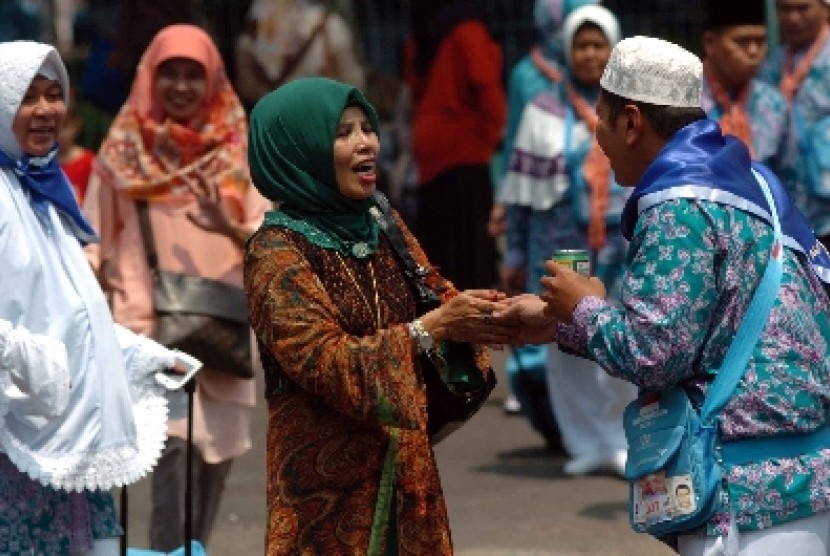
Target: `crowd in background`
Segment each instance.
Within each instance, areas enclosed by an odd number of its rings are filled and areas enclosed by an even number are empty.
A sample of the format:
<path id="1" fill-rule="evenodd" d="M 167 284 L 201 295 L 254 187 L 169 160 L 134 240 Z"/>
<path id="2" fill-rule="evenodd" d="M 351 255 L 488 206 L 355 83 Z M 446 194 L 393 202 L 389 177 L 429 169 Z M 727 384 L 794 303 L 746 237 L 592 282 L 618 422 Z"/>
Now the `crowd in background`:
<path id="1" fill-rule="evenodd" d="M 106 248 L 116 244 L 119 260 L 94 259 L 99 277 L 112 282 L 114 317 L 138 332 L 151 319 L 148 299 L 129 299 L 130 279 L 144 284 L 148 277 L 131 275 L 128 243 L 141 241 L 137 214 L 113 195 L 128 175 L 159 183 L 180 172 L 190 188 L 201 179 L 198 168 L 227 178 L 227 196 L 238 196 L 239 217 L 253 230 L 271 204 L 250 188 L 238 187 L 230 168 L 247 162 L 223 140 L 247 132 L 246 117 L 264 94 L 303 77 L 328 77 L 363 90 L 377 109 L 381 145 L 378 187 L 386 192 L 442 275 L 461 289 L 494 287 L 509 292 L 537 292 L 545 262 L 556 249 L 585 249 L 613 299 L 617 298 L 627 245 L 619 231 L 624 196 L 593 136 L 600 77 L 613 47 L 627 32 L 610 4 L 591 0 L 535 0 L 532 15 L 535 41 L 515 63 L 505 63 L 504 51 L 479 2 L 459 0 L 413 2 L 406 39 L 398 47 L 400 75 L 386 75 L 367 64 L 360 18 L 368 8 L 331 0 L 252 0 L 247 2 L 138 0 L 37 3 L 20 1 L 0 2 L 0 42 L 23 39 L 53 42 L 68 62 L 72 86 L 67 121 L 60 140 L 59 160 Z M 830 3 L 819 0 L 778 0 L 772 13 L 761 0 L 726 3 L 704 2 L 698 48 L 704 61 L 703 110 L 726 132 L 743 140 L 753 156 L 776 172 L 819 239 L 830 247 Z M 511 395 L 505 410 L 522 413 L 551 450 L 567 452 L 566 474 L 602 472 L 624 475 L 626 450 L 621 418 L 623 407 L 636 395 L 631 385 L 607 376 L 598 365 L 546 345 L 512 349 L 506 363 Z M 202 380 L 201 462 L 216 478 L 206 481 L 211 509 L 198 533 L 206 541 L 231 460 L 249 448 L 249 411 L 255 400 L 251 385 L 224 377 Z M 212 122 L 211 133 L 190 133 L 147 124 L 156 107 L 151 83 L 162 62 L 171 56 L 190 57 L 206 68 L 211 108 L 201 117 Z M 192 249 L 214 250 L 217 229 L 229 258 L 239 264 L 243 242 L 222 216 L 212 213 L 208 223 L 177 222 L 172 214 L 156 214 L 162 234 L 193 233 Z M 206 30 L 194 40 L 210 42 L 203 54 L 158 54 L 176 48 L 157 44 L 173 26 L 186 22 Z M 155 141 L 146 154 L 156 167 L 119 159 L 126 149 L 139 149 L 150 133 Z M 209 260 L 194 256 L 196 272 L 228 278 L 215 250 Z M 178 513 L 157 501 L 159 524 Z M 232 151 L 228 160 L 213 162 L 216 145 Z M 129 199 L 167 194 L 149 186 Z M 178 537 L 153 542 L 167 550 L 179 543 Z M 782 43 L 768 44 L 771 23 Z M 183 437 L 180 422 L 170 436 Z M 197 116 L 174 118 L 180 125 Z M 242 282 L 237 268 L 231 281 Z"/>

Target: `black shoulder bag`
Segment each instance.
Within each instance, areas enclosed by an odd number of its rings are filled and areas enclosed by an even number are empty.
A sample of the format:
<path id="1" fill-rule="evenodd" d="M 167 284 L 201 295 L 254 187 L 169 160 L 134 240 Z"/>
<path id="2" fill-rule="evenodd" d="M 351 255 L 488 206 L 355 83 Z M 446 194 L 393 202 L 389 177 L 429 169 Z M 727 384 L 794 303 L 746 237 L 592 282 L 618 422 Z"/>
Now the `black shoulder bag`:
<path id="1" fill-rule="evenodd" d="M 471 344 L 447 341 L 440 344 L 433 353 L 424 353 L 419 356 L 420 369 L 426 390 L 428 420 L 427 429 L 432 445 L 436 444 L 459 428 L 479 410 L 495 387 L 496 379 L 493 369 L 489 367 L 484 379 L 476 365 Z M 421 315 L 440 306 L 439 296 L 424 282 L 429 270 L 416 263 L 409 250 L 402 232 L 393 216 L 390 204 L 382 193 L 376 191 L 374 198 L 378 209 L 371 212 L 389 241 L 402 266 L 408 282 L 416 299 L 417 314 Z"/>
<path id="2" fill-rule="evenodd" d="M 153 300 L 157 323 L 157 329 L 154 339 L 165 346 L 178 349 L 194 356 L 210 368 L 238 378 L 248 379 L 253 378 L 246 296 L 244 289 L 215 280 L 159 270 L 154 238 L 149 217 L 149 208 L 146 201 L 136 201 L 140 227 L 153 282 Z"/>

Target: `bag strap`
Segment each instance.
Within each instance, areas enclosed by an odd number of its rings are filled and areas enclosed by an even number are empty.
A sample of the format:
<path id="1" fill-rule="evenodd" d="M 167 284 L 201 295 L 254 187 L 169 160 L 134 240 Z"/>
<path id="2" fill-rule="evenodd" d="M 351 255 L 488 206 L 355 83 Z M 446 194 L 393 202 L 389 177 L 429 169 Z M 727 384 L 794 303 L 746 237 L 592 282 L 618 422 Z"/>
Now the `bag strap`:
<path id="1" fill-rule="evenodd" d="M 710 388 L 701 411 L 701 419 L 706 423 L 713 419 L 729 400 L 745 371 L 755 346 L 767 322 L 769 314 L 776 298 L 783 273 L 783 262 L 784 252 L 783 239 L 776 207 L 766 179 L 754 168 L 752 171 L 765 196 L 771 213 L 774 234 L 768 262 L 760 283 L 756 290 L 749 307 L 725 356 L 718 373 Z"/>
<path id="2" fill-rule="evenodd" d="M 320 19 L 315 25 L 310 34 L 292 57 L 288 58 L 282 67 L 279 75 L 272 82 L 272 87 L 276 88 L 283 84 L 298 66 L 305 56 L 314 41 L 323 29 L 328 20 L 329 16 L 327 11 L 322 14 Z"/>
<path id="3" fill-rule="evenodd" d="M 150 219 L 148 202 L 145 200 L 135 200 L 135 206 L 137 211 L 139 224 L 142 240 L 144 244 L 148 266 L 151 272 L 158 271 L 158 258 Z"/>
<path id="4" fill-rule="evenodd" d="M 185 491 L 184 526 L 184 556 L 192 556 L 193 522 L 193 461 L 194 457 L 193 444 L 193 415 L 194 395 L 197 385 L 195 376 L 182 386 L 187 396 L 187 435 L 186 452 Z"/>
<path id="5" fill-rule="evenodd" d="M 575 114 L 573 108 L 568 104 L 565 110 L 566 114 L 564 131 L 563 152 L 563 156 L 566 166 L 569 154 L 570 156 L 573 137 L 573 128 L 575 124 Z"/>
<path id="6" fill-rule="evenodd" d="M 372 195 L 379 211 L 372 210 L 371 213 L 387 237 L 396 254 L 403 265 L 405 273 L 408 279 L 413 280 L 419 279 L 428 273 L 428 269 L 420 265 L 418 265 L 412 256 L 402 231 L 392 214 L 392 208 L 386 196 L 381 192 L 377 190 Z"/>

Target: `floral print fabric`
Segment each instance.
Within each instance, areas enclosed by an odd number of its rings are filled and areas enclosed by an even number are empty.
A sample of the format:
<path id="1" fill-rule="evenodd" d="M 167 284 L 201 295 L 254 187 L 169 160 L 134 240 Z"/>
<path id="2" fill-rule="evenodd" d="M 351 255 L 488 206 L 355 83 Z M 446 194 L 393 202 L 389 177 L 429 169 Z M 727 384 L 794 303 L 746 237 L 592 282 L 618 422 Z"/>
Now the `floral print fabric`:
<path id="1" fill-rule="evenodd" d="M 765 269 L 773 230 L 763 221 L 737 209 L 703 200 L 679 199 L 664 202 L 641 213 L 627 255 L 628 269 L 623 281 L 622 308 L 594 298 L 583 299 L 574 311 L 574 326 L 560 335 L 560 344 L 598 361 L 613 376 L 621 377 L 647 389 L 663 389 L 679 384 L 704 393 L 726 352 Z M 799 254 L 786 250 L 785 272 L 776 303 L 742 380 L 721 414 L 720 428 L 722 441 L 812 432 L 826 426 L 830 417 L 830 361 L 828 299 L 820 282 Z M 770 459 L 726 470 L 730 506 L 742 531 L 762 529 L 830 509 L 830 448 L 792 458 Z M 729 507 L 723 506 L 707 527 L 707 534 L 725 534 L 729 524 Z"/>
<path id="2" fill-rule="evenodd" d="M 59 556 L 82 553 L 91 549 L 93 540 L 114 537 L 122 534 L 112 496 L 108 491 L 96 491 L 70 492 L 44 487 L 19 471 L 5 455 L 0 455 L 0 554 L 11 556 L 36 554 L 43 556 Z"/>

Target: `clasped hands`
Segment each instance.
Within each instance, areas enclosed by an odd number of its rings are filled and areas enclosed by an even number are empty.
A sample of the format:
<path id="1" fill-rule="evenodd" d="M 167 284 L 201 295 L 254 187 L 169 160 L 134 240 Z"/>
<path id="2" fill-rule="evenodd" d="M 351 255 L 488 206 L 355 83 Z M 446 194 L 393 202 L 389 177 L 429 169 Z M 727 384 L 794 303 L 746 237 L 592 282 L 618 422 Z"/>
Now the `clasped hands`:
<path id="1" fill-rule="evenodd" d="M 556 335 L 557 322 L 571 323 L 574 307 L 586 296 L 605 298 L 607 292 L 599 278 L 585 276 L 572 270 L 570 266 L 548 261 L 544 265 L 549 274 L 541 279 L 541 294 L 521 294 L 510 297 L 503 293 L 493 290 L 465 290 L 442 307 L 453 318 L 443 319 L 437 324 L 438 336 L 447 339 L 485 344 L 496 349 L 506 344 L 516 346 L 554 342 Z"/>

